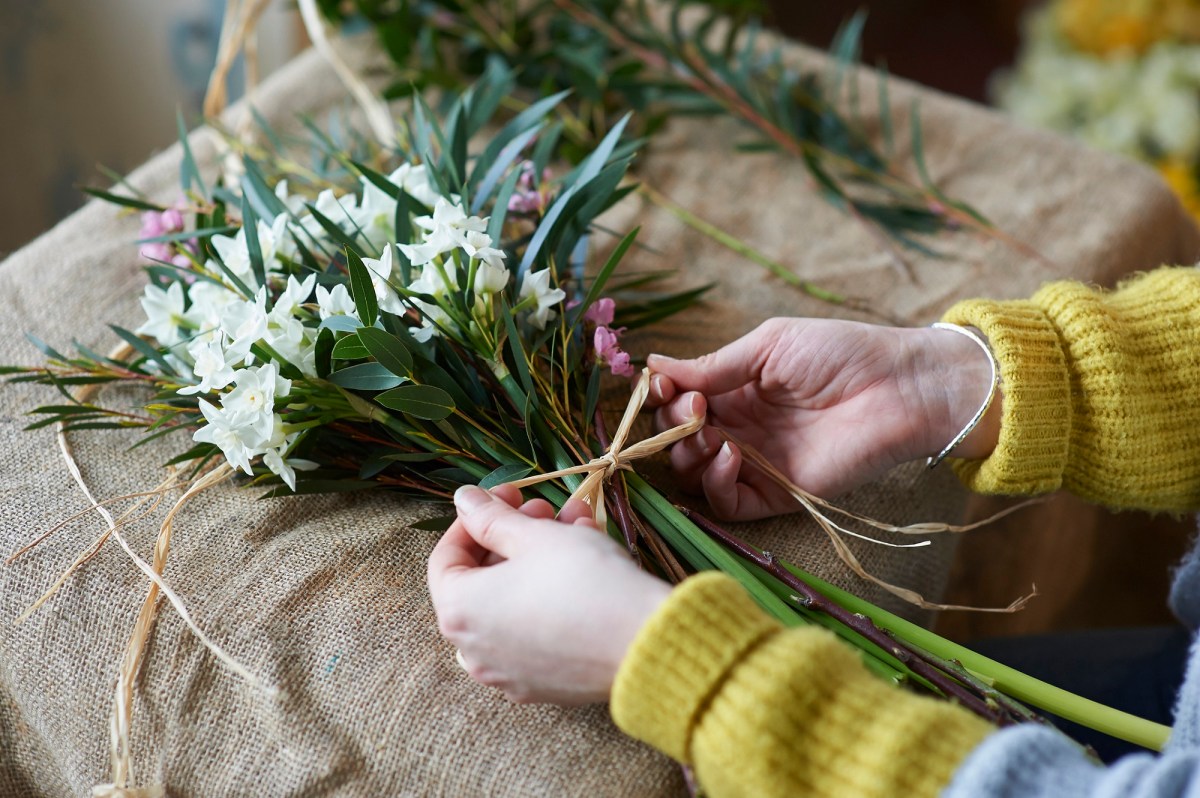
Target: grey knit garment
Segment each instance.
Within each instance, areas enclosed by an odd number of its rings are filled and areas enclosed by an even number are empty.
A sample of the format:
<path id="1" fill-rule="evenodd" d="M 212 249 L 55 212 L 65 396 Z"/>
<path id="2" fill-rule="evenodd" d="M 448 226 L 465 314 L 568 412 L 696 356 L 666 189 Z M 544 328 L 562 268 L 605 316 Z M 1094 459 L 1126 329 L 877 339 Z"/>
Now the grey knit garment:
<path id="1" fill-rule="evenodd" d="M 1164 753 L 1158 756 L 1147 753 L 1127 755 L 1108 767 L 1091 762 L 1078 748 L 1051 730 L 1031 725 L 1008 728 L 989 737 L 965 761 L 943 794 L 946 798 L 1000 798 L 1008 796 L 1059 798 L 1161 798 L 1169 796 L 1200 796 L 1200 648 L 1194 638 L 1185 680 L 1177 698 L 1172 736 Z M 1176 573 L 1171 594 L 1172 609 L 1193 631 L 1200 627 L 1200 544 L 1183 559 Z"/>

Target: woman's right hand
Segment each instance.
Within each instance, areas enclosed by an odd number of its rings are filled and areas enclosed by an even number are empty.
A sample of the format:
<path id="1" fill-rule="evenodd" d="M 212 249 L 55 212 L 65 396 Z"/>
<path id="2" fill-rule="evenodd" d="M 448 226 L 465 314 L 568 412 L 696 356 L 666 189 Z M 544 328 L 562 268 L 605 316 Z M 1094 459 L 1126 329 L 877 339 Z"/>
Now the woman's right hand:
<path id="1" fill-rule="evenodd" d="M 715 352 L 693 360 L 676 360 L 652 354 L 648 364 L 654 372 L 649 401 L 660 406 L 655 421 L 660 430 L 708 413 L 707 426 L 673 447 L 670 460 L 685 487 L 704 494 L 717 516 L 735 521 L 759 518 L 798 510 L 796 501 L 751 465 L 744 465 L 737 447 L 723 441 L 714 426 L 756 449 L 799 486 L 819 496 L 834 496 L 878 477 L 897 464 L 937 453 L 968 423 L 990 390 L 990 364 L 977 344 L 956 332 L 929 328 L 891 328 L 846 321 L 775 318 Z M 954 452 L 955 457 L 983 458 L 994 449 L 999 432 L 1000 398 L 998 393 L 987 416 Z"/>

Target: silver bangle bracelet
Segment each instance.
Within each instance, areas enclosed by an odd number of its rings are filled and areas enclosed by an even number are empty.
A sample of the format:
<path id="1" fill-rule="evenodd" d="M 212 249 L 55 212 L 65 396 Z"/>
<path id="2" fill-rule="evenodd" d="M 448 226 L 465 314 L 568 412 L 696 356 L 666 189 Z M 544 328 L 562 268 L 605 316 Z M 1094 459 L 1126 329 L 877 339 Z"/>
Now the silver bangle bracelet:
<path id="1" fill-rule="evenodd" d="M 991 371 L 990 387 L 987 396 L 978 410 L 961 431 L 937 454 L 927 459 L 927 468 L 932 469 L 942 462 L 953 449 L 962 443 L 977 426 L 989 410 L 994 398 L 999 384 L 1000 378 L 997 362 L 991 350 L 985 341 L 972 330 L 952 323 L 939 322 L 931 325 L 931 328 L 952 331 L 967 337 L 977 344 L 983 351 L 988 359 Z"/>

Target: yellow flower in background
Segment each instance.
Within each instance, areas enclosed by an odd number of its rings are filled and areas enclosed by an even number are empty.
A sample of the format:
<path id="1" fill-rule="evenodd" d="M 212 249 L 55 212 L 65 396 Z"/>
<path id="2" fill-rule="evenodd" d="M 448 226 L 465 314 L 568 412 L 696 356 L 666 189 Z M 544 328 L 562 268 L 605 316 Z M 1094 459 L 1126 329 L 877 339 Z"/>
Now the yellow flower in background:
<path id="1" fill-rule="evenodd" d="M 1066 38 L 1079 50 L 1099 55 L 1107 55 L 1118 52 L 1143 52 L 1156 42 L 1170 40 L 1189 42 L 1200 42 L 1200 0 L 1057 0 L 1054 7 L 1055 22 Z"/>
<path id="2" fill-rule="evenodd" d="M 1191 216 L 1200 222 L 1200 181 L 1198 181 L 1194 165 L 1179 159 L 1169 159 L 1157 163 L 1156 167 L 1168 185 L 1180 200 L 1184 207 Z"/>

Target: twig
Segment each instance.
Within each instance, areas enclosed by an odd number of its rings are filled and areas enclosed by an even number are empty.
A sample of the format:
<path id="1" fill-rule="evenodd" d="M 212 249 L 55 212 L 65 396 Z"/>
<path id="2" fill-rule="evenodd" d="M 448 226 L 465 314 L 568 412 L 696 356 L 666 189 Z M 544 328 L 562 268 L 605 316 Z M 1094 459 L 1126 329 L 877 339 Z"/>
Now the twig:
<path id="1" fill-rule="evenodd" d="M 958 702 L 981 717 L 1000 726 L 1011 725 L 1022 718 L 1014 718 L 1006 707 L 981 697 L 972 691 L 973 687 L 964 684 L 923 657 L 921 652 L 892 637 L 866 617 L 847 611 L 801 580 L 781 565 L 770 552 L 757 550 L 703 516 L 680 505 L 679 510 L 702 530 L 727 548 L 760 567 L 798 594 L 796 598 L 803 606 L 823 612 L 889 653 L 915 674 L 927 680 L 947 697 Z"/>

